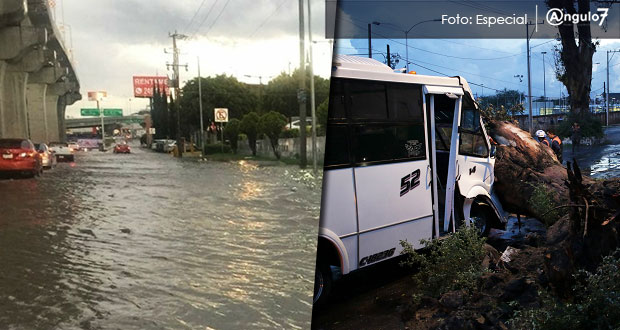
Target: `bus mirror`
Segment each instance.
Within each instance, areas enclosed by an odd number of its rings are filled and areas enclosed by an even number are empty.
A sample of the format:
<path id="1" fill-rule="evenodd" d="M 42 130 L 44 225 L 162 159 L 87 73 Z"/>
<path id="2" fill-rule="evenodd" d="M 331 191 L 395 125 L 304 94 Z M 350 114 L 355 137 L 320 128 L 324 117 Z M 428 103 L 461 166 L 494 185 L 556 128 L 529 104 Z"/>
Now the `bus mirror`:
<path id="1" fill-rule="evenodd" d="M 490 153 L 490 157 L 493 158 L 495 158 L 496 152 L 496 147 L 495 145 L 491 145 Z"/>

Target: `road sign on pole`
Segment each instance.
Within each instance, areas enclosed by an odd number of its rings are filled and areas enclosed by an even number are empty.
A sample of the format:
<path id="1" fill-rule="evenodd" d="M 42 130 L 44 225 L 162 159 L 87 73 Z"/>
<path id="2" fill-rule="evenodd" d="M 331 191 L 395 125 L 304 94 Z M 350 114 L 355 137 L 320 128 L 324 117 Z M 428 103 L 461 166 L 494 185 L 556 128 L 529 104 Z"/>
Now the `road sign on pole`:
<path id="1" fill-rule="evenodd" d="M 123 113 L 122 109 L 112 108 L 105 108 L 107 109 L 103 109 L 103 115 L 106 117 L 122 117 Z M 97 117 L 101 115 L 99 109 L 95 108 L 82 108 L 80 111 L 81 116 L 86 117 L 90 116 Z"/>
<path id="2" fill-rule="evenodd" d="M 96 117 L 100 115 L 99 110 L 95 108 L 83 108 L 80 110 L 81 116 L 85 117 L 86 116 L 92 116 Z"/>
<path id="3" fill-rule="evenodd" d="M 215 122 L 228 122 L 228 109 L 226 108 L 215 108 L 214 110 L 214 114 Z"/>
<path id="4" fill-rule="evenodd" d="M 112 109 L 103 109 L 103 115 L 107 117 L 121 117 L 123 116 L 123 112 L 122 109 L 114 108 L 110 108 Z"/>

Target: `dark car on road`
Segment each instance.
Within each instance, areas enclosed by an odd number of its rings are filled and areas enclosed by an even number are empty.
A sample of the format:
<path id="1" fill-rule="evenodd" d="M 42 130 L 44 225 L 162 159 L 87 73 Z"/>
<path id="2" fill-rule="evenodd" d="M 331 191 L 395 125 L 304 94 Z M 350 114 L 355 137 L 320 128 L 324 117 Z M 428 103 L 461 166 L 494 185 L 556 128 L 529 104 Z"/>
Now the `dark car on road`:
<path id="1" fill-rule="evenodd" d="M 29 139 L 0 139 L 0 172 L 15 174 L 24 174 L 31 177 L 37 176 L 42 173 L 42 162 L 41 157 L 35 148 L 34 144 Z"/>
<path id="2" fill-rule="evenodd" d="M 120 143 L 116 145 L 115 145 L 113 153 L 131 153 L 131 149 L 128 144 L 124 143 Z"/>

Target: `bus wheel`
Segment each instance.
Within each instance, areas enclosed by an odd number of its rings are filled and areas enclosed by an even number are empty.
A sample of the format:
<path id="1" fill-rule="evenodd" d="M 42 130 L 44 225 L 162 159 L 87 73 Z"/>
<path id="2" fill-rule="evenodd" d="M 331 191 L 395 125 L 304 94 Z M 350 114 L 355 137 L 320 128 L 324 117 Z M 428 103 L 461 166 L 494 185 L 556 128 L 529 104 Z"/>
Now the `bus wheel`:
<path id="1" fill-rule="evenodd" d="M 329 295 L 331 291 L 333 282 L 331 269 L 329 265 L 325 264 L 317 264 L 315 272 L 314 293 L 313 304 L 316 306 L 321 306 L 326 302 Z"/>
<path id="2" fill-rule="evenodd" d="M 478 230 L 481 235 L 486 237 L 489 233 L 493 223 L 493 217 L 490 211 L 490 207 L 486 204 L 482 202 L 474 202 L 471 209 L 470 220 L 471 218 L 472 223 Z"/>

